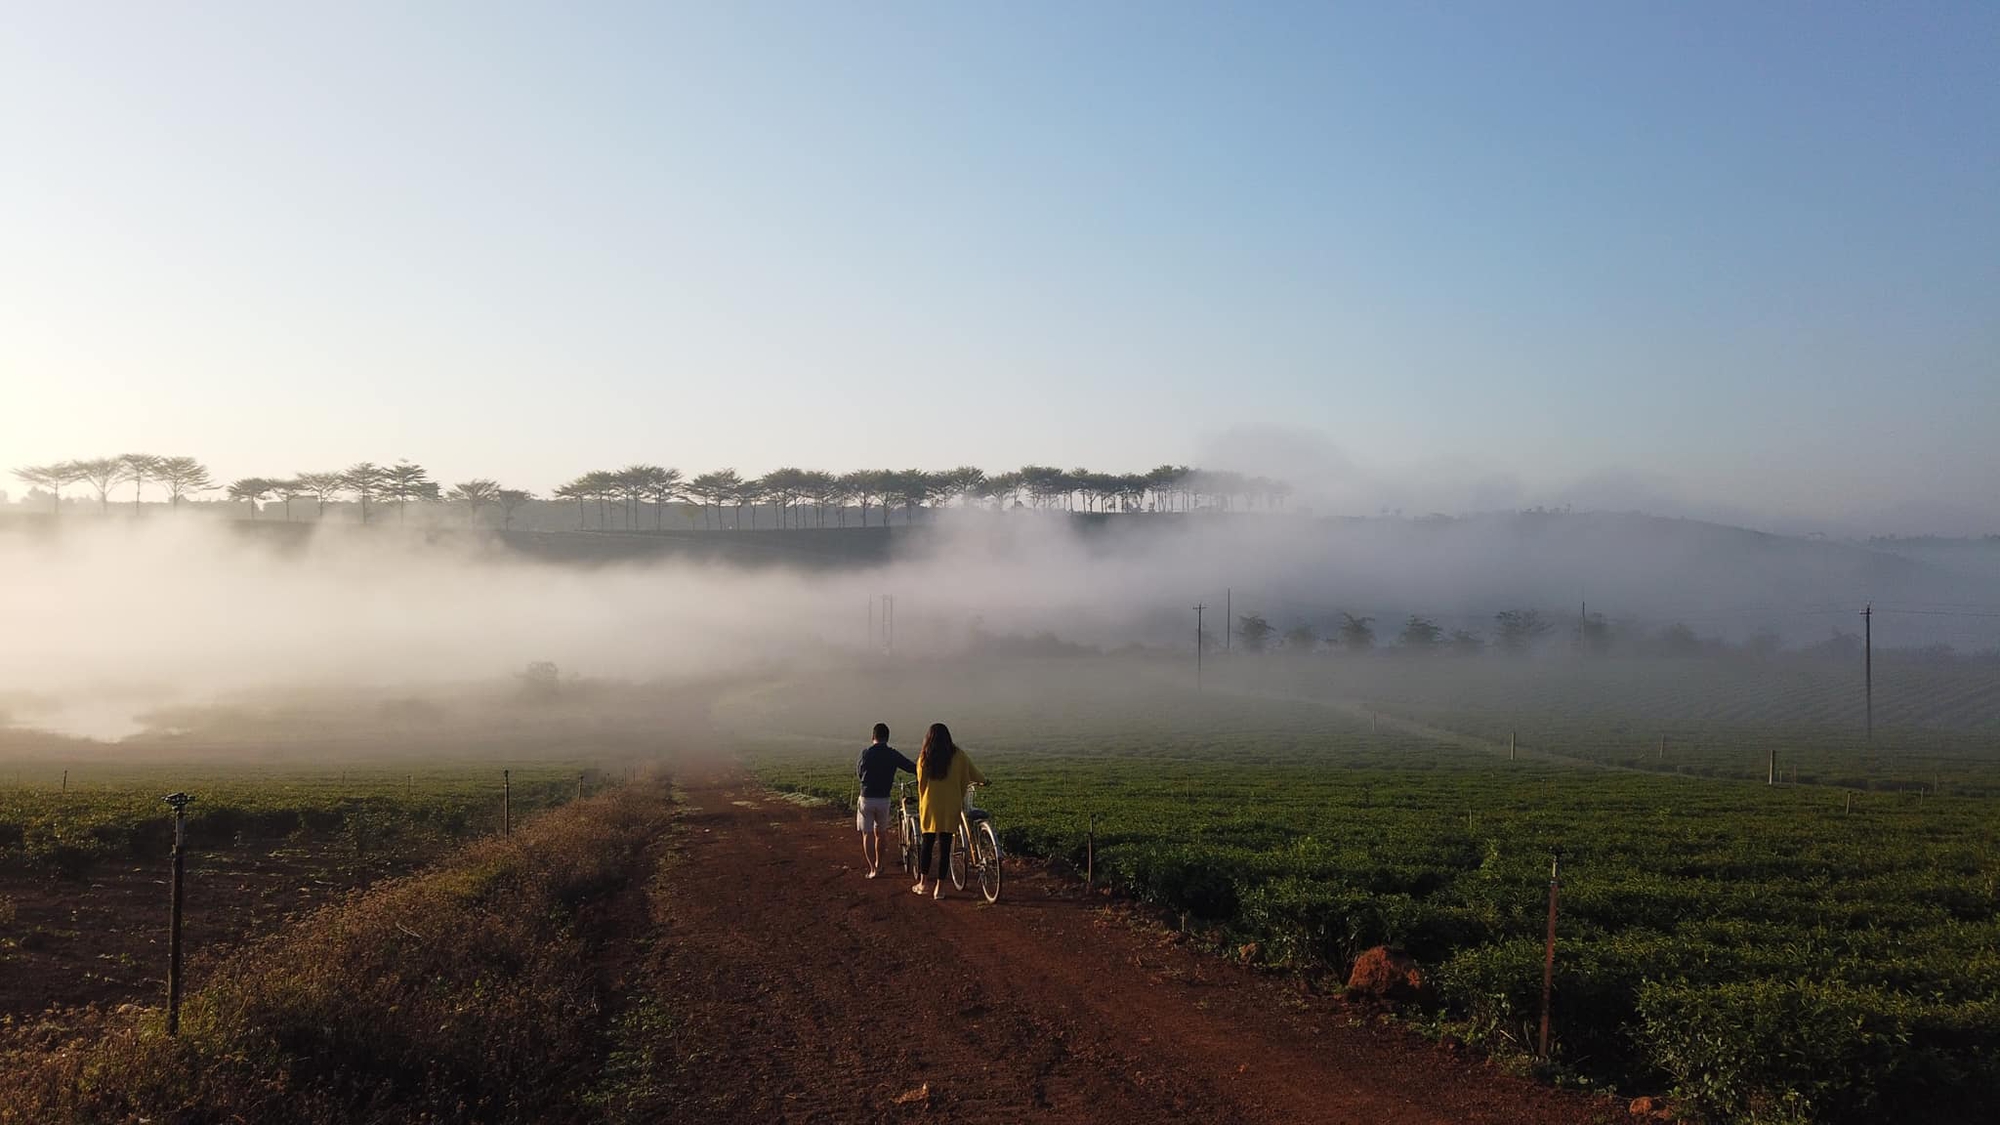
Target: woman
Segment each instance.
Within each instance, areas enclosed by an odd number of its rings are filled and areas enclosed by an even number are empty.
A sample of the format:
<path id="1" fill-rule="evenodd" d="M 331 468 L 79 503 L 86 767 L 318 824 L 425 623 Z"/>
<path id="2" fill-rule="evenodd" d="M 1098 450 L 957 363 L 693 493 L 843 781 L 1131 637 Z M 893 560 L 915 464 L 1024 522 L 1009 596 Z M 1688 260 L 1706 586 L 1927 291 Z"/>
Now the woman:
<path id="1" fill-rule="evenodd" d="M 963 750 L 956 746 L 946 725 L 934 722 L 927 731 L 916 765 L 919 807 L 920 857 L 917 882 L 912 889 L 917 894 L 926 893 L 926 877 L 931 874 L 933 847 L 939 843 L 936 878 L 928 888 L 934 899 L 941 899 L 948 874 L 954 830 L 959 826 L 967 784 L 984 784 L 986 780 Z"/>

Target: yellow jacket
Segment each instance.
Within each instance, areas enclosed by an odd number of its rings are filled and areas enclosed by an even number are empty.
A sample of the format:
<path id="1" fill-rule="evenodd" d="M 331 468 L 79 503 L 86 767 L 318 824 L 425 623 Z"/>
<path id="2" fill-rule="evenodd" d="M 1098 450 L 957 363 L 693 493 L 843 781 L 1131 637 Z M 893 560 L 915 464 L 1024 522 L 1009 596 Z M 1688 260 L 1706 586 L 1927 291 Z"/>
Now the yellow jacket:
<path id="1" fill-rule="evenodd" d="M 927 775 L 926 764 L 920 757 L 917 769 L 920 832 L 954 833 L 958 831 L 967 786 L 971 783 L 985 783 L 985 779 L 961 746 L 954 755 L 944 777 L 933 779 Z"/>

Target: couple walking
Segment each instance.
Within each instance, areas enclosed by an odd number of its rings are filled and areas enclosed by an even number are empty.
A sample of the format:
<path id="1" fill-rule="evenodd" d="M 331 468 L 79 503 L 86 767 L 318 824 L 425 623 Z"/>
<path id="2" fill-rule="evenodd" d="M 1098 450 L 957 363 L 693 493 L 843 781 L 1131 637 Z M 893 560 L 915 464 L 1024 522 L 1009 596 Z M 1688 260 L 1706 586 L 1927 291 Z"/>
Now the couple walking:
<path id="1" fill-rule="evenodd" d="M 947 879 L 954 833 L 960 823 L 967 787 L 987 781 L 964 750 L 956 746 L 948 728 L 942 723 L 931 724 L 915 763 L 887 744 L 891 732 L 886 724 L 876 723 L 872 729 L 873 742 L 861 753 L 857 768 L 861 790 L 856 822 L 869 868 L 867 879 L 881 875 L 885 831 L 890 819 L 890 792 L 898 770 L 916 775 L 919 808 L 920 860 L 913 892 L 942 899 Z M 931 880 L 933 849 L 938 844 L 936 877 Z"/>

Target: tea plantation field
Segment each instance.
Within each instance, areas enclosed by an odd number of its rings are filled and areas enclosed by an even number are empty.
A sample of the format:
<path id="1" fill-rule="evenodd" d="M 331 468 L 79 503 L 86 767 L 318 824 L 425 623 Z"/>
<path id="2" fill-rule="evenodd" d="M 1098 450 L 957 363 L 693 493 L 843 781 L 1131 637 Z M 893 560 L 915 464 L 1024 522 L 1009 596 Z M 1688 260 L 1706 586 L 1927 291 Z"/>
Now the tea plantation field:
<path id="1" fill-rule="evenodd" d="M 2000 811 L 2000 756 L 1985 730 L 1904 732 L 1913 740 L 1936 736 L 1957 765 L 1939 792 L 1882 751 L 1829 745 L 1808 722 L 1791 731 L 1781 713 L 1716 717 L 1692 691 L 1685 707 L 1447 709 L 1427 698 L 1377 699 L 1312 687 L 1309 668 L 1271 676 L 1225 667 L 1198 697 L 1181 670 L 1146 662 L 1078 661 L 870 668 L 768 685 L 720 700 L 714 718 L 774 787 L 852 800 L 852 762 L 873 720 L 890 722 L 898 745 L 913 754 L 929 721 L 945 720 L 995 783 L 983 794 L 1013 852 L 1081 863 L 1087 822 L 1095 820 L 1098 871 L 1130 894 L 1220 933 L 1220 945 L 1257 941 L 1261 959 L 1285 970 L 1340 973 L 1363 948 L 1400 945 L 1423 964 L 1437 992 L 1427 1022 L 1507 1051 L 1531 1046 L 1538 1001 L 1550 855 L 1563 853 L 1554 1070 L 1572 1080 L 1678 1095 L 1685 1103 L 1731 1121 L 1893 1121 L 1918 1097 L 1932 1121 L 1981 1121 L 2000 1095 Z M 1658 725 L 1685 722 L 1663 772 L 1618 767 L 1656 747 Z M 1530 727 L 1561 753 L 1527 750 L 1512 760 L 1494 734 Z M 1782 762 L 1807 762 L 1798 785 L 1763 785 L 1764 755 L 1775 746 Z M 1869 763 L 1911 785 L 1848 786 Z"/>
<path id="2" fill-rule="evenodd" d="M 124 764 L 68 771 L 40 764 L 0 779 L 0 864 L 78 875 L 94 861 L 127 855 L 163 855 L 172 841 L 171 813 L 160 798 L 170 791 L 187 791 L 196 797 L 187 814 L 190 847 L 225 847 L 237 839 L 341 839 L 358 851 L 390 851 L 432 847 L 500 829 L 503 782 L 501 767 L 458 765 L 416 767 L 362 766 L 347 770 L 289 766 L 236 765 L 150 766 Z M 511 808 L 517 821 L 576 795 L 580 776 L 595 784 L 595 772 L 550 763 L 511 770 Z"/>

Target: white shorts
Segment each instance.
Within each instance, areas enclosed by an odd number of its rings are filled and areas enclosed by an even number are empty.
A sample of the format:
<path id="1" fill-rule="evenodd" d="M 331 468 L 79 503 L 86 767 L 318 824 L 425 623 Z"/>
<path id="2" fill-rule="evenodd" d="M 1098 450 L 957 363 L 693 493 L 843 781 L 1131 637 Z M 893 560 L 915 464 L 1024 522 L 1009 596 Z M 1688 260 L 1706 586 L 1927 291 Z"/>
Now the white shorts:
<path id="1" fill-rule="evenodd" d="M 857 832 L 866 833 L 874 829 L 887 828 L 890 824 L 890 799 L 886 797 L 878 798 L 859 798 L 856 817 Z"/>

